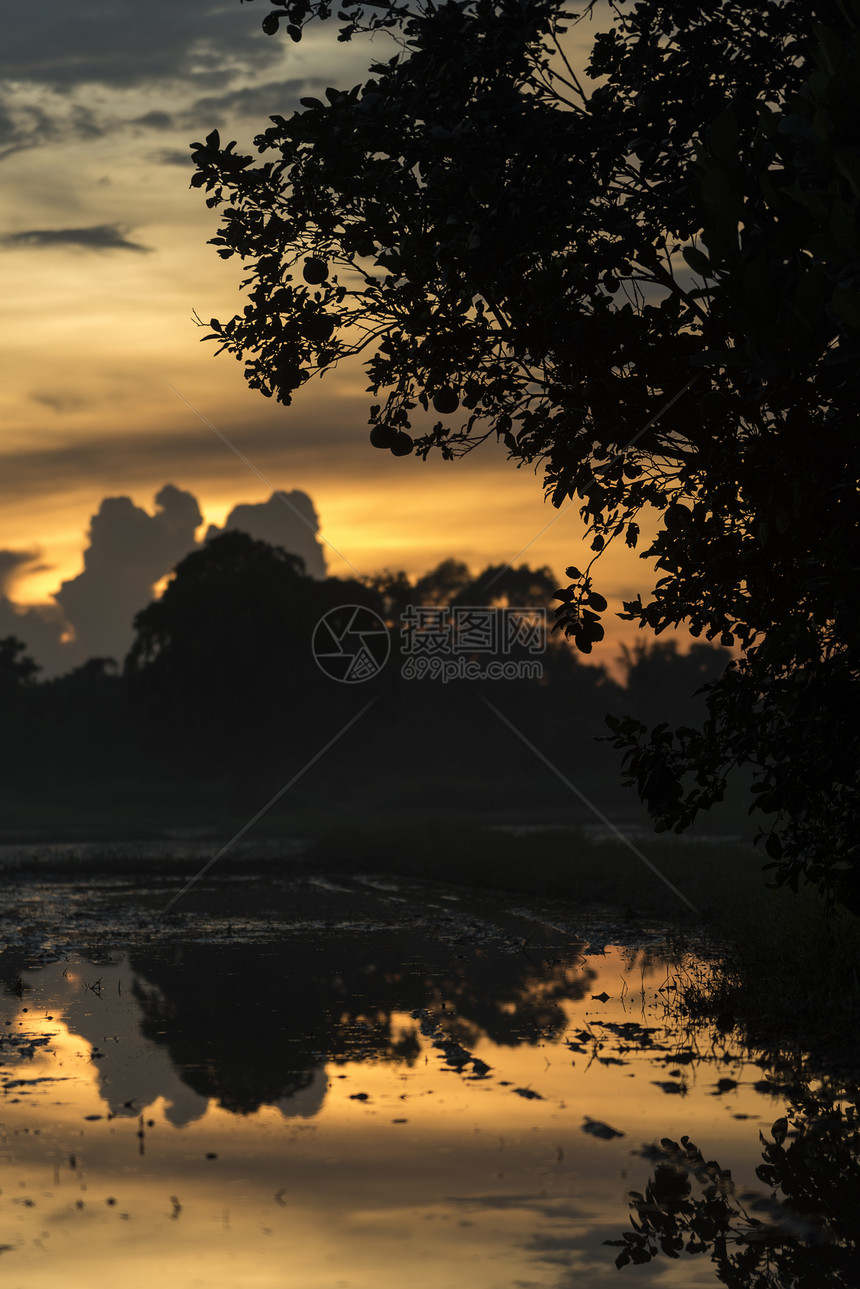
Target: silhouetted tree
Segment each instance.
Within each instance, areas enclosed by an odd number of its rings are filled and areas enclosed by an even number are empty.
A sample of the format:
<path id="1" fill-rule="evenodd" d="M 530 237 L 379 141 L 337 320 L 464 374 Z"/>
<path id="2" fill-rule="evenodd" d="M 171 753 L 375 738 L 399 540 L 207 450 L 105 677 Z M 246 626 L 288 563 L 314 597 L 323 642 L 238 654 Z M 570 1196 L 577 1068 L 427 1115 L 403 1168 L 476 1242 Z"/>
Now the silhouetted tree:
<path id="1" fill-rule="evenodd" d="M 62 676 L 49 680 L 40 686 L 40 703 L 33 717 L 37 719 L 39 741 L 42 747 L 40 762 L 41 772 L 58 784 L 64 781 L 78 784 L 82 778 L 90 778 L 90 790 L 96 794 L 103 791 L 107 781 L 119 779 L 136 771 L 125 683 L 113 658 L 94 657 Z"/>
<path id="2" fill-rule="evenodd" d="M 169 760 L 178 756 L 184 765 L 237 770 L 241 776 L 257 774 L 261 766 L 278 764 L 277 749 L 305 746 L 312 731 L 326 731 L 327 701 L 337 688 L 320 673 L 312 653 L 312 634 L 323 613 L 348 603 L 379 606 L 378 598 L 362 584 L 330 578 L 323 582 L 305 575 L 300 558 L 235 530 L 212 539 L 180 561 L 162 596 L 135 617 L 136 639 L 124 665 L 133 704 L 145 714 L 157 748 Z"/>
<path id="3" fill-rule="evenodd" d="M 706 710 L 701 690 L 721 677 L 727 661 L 727 654 L 718 646 L 695 642 L 686 652 L 680 649 L 676 639 L 665 641 L 636 641 L 632 647 L 622 644 L 618 662 L 621 666 L 622 681 L 626 689 L 625 707 L 650 727 L 664 721 L 673 725 L 705 718 Z"/>
<path id="4" fill-rule="evenodd" d="M 36 770 L 34 755 L 36 742 L 34 720 L 38 699 L 37 673 L 41 669 L 26 652 L 26 644 L 13 635 L 0 640 L 0 762 L 0 773 L 6 781 L 19 785 L 32 777 Z"/>
<path id="5" fill-rule="evenodd" d="M 379 596 L 387 622 L 393 629 L 398 629 L 406 605 L 414 602 L 414 587 L 406 572 L 402 570 L 383 569 L 377 573 L 365 576 L 361 581 L 374 593 Z"/>
<path id="6" fill-rule="evenodd" d="M 452 558 L 443 561 L 432 570 L 416 580 L 413 595 L 413 603 L 435 606 L 448 605 L 472 582 L 472 576 L 467 564 Z"/>
<path id="7" fill-rule="evenodd" d="M 543 462 L 548 493 L 556 506 L 579 497 L 595 556 L 583 571 L 570 567 L 558 619 L 585 653 L 600 639 L 606 600 L 593 586 L 592 566 L 612 540 L 638 545 L 640 511 L 649 504 L 663 517 L 649 550 L 662 574 L 652 597 L 628 602 L 625 615 L 657 632 L 682 623 L 743 652 L 710 687 L 705 728 L 649 731 L 634 720 L 616 723 L 615 736 L 640 791 L 658 775 L 668 790 L 649 799 L 661 826 L 683 827 L 722 796 L 732 766 L 754 766 L 757 805 L 777 818 L 766 844 L 779 878 L 795 885 L 800 874 L 832 892 L 844 870 L 860 873 L 857 545 L 860 503 L 856 410 L 860 402 L 856 123 L 860 106 L 860 7 L 857 0 L 763 0 L 742 6 L 647 0 L 612 5 L 612 28 L 596 34 L 587 70 L 589 93 L 567 57 L 570 18 L 558 0 L 485 0 L 407 5 L 381 0 L 342 11 L 342 40 L 357 32 L 390 31 L 400 42 L 394 58 L 373 65 L 364 85 L 302 100 L 303 110 L 273 121 L 255 141 L 260 157 L 241 156 L 214 131 L 194 147 L 195 184 L 226 209 L 215 243 L 221 257 L 241 256 L 250 302 L 232 321 L 212 321 L 209 336 L 243 361 L 250 386 L 287 404 L 308 377 L 364 350 L 373 397 L 371 443 L 394 453 L 460 455 L 488 437 L 500 438 L 518 463 Z M 331 14 L 325 0 L 276 0 L 262 25 L 299 41 L 308 22 Z"/>
<path id="8" fill-rule="evenodd" d="M 451 601 L 455 604 L 493 605 L 542 608 L 548 611 L 555 596 L 556 580 L 548 566 L 534 570 L 525 563 L 516 568 L 506 565 L 488 566 L 457 593 Z"/>
<path id="9" fill-rule="evenodd" d="M 4 698 L 12 694 L 32 686 L 40 669 L 33 659 L 26 654 L 27 645 L 15 636 L 8 636 L 0 641 L 0 693 Z"/>

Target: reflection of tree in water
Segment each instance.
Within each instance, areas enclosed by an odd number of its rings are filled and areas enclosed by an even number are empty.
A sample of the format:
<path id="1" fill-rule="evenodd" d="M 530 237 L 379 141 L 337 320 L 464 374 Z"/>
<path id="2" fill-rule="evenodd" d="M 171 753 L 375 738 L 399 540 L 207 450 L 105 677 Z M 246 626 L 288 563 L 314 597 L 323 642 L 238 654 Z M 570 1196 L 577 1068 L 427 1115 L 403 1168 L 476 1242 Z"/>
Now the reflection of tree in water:
<path id="1" fill-rule="evenodd" d="M 22 979 L 22 973 L 29 964 L 32 953 L 27 949 L 16 946 L 12 947 L 6 946 L 0 953 L 0 990 L 4 994 L 18 999 L 22 997 L 26 987 Z"/>
<path id="2" fill-rule="evenodd" d="M 857 1099 L 840 1099 L 827 1087 L 795 1094 L 789 1115 L 773 1123 L 769 1139 L 762 1135 L 762 1162 L 755 1170 L 760 1181 L 771 1190 L 769 1195 L 737 1194 L 729 1171 L 710 1161 L 684 1136 L 680 1144 L 663 1139 L 653 1177 L 644 1194 L 630 1193 L 632 1231 L 609 1243 L 621 1249 L 615 1265 L 644 1264 L 659 1256 L 708 1255 L 714 1263 L 720 1282 L 734 1289 L 786 1289 L 825 1289 L 857 1284 L 860 1195 L 860 1130 Z"/>
<path id="3" fill-rule="evenodd" d="M 417 1026 L 404 1028 L 392 1015 L 428 1007 L 453 1039 L 471 1043 L 484 1034 L 498 1044 L 532 1043 L 565 1026 L 562 998 L 582 998 L 594 974 L 582 965 L 532 963 L 524 954 L 490 953 L 477 948 L 450 949 L 438 941 L 409 932 L 367 937 L 334 932 L 272 945 L 190 945 L 170 950 L 140 950 L 131 955 L 144 1036 L 165 1046 L 182 1079 L 200 1095 L 216 1098 L 225 1109 L 245 1114 L 303 1090 L 325 1063 L 364 1060 L 414 1061 L 419 1053 Z"/>
<path id="4" fill-rule="evenodd" d="M 570 961 L 540 964 L 521 956 L 503 959 L 476 950 L 465 965 L 468 969 L 459 975 L 450 971 L 428 983 L 426 1006 L 432 1011 L 454 1003 L 457 1014 L 446 1018 L 443 1011 L 438 1017 L 443 1028 L 460 1043 L 474 1043 L 485 1036 L 499 1046 L 531 1045 L 563 1031 L 568 1022 L 561 1001 L 582 998 L 595 975 L 591 967 L 571 965 Z M 507 968 L 517 967 L 517 975 L 503 973 L 502 960 Z"/>

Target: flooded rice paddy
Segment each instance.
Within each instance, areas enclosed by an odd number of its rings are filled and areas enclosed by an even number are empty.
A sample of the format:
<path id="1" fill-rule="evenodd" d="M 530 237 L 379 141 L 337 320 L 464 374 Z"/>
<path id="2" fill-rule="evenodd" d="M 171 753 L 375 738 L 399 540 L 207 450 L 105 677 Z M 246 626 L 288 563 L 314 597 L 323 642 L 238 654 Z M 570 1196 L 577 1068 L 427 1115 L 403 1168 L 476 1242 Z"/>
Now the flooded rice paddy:
<path id="1" fill-rule="evenodd" d="M 175 1286 L 353 1289 L 406 1284 L 418 1289 L 564 1289 L 576 1285 L 851 1284 L 851 1170 L 857 1171 L 857 1127 L 846 1107 L 745 1055 L 731 1029 L 691 1028 L 674 1004 L 676 976 L 658 927 L 627 924 L 610 914 L 478 899 L 430 884 L 270 870 L 211 874 L 164 916 L 163 907 L 182 885 L 175 872 L 155 864 L 145 877 L 127 870 L 81 878 L 57 869 L 40 880 L 7 871 L 0 929 L 0 1266 L 8 1289 L 117 1283 L 128 1289 Z M 682 971 L 706 969 L 688 953 Z"/>

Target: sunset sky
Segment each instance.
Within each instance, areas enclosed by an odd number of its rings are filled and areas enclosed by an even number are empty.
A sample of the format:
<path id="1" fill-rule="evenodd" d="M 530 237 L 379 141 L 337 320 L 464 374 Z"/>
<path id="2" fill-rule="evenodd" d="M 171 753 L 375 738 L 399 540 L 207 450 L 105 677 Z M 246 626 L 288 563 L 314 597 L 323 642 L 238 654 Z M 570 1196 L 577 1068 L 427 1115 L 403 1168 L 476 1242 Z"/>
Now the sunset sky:
<path id="1" fill-rule="evenodd" d="M 194 496 L 202 516 L 198 540 L 239 503 L 264 503 L 274 488 L 307 492 L 317 509 L 329 573 L 344 576 L 392 567 L 418 575 L 450 555 L 463 559 L 476 571 L 492 561 L 550 565 L 561 583 L 566 565 L 583 563 L 582 527 L 574 505 L 561 515 L 544 502 L 540 477 L 507 461 L 504 450 L 488 446 L 456 463 L 393 458 L 368 446 L 366 380 L 358 366 L 304 387 L 288 410 L 246 389 L 239 364 L 201 341 L 191 315 L 229 317 L 240 305 L 238 261 L 221 262 L 206 240 L 216 233 L 217 216 L 190 187 L 189 143 L 216 128 L 246 148 L 272 112 L 288 113 L 303 95 L 361 82 L 371 61 L 387 55 L 387 38 L 338 44 L 334 24 L 312 28 L 300 45 L 261 33 L 265 7 L 228 0 L 200 0 L 192 6 L 157 0 L 141 5 L 45 0 L 37 5 L 16 6 L 5 15 L 1 66 L 0 155 L 4 172 L 0 260 L 5 302 L 4 376 L 0 390 L 0 591 L 0 633 L 27 636 L 14 606 L 50 603 L 61 582 L 81 573 L 90 520 L 106 497 L 125 497 L 150 514 L 165 483 Z M 648 570 L 628 551 L 606 558 L 598 583 L 611 602 L 648 585 Z M 610 618 L 600 661 L 609 662 L 628 627 Z M 260 473 L 245 465 L 187 403 L 214 424 Z M 584 46 L 594 28 L 584 23 L 577 41 Z"/>

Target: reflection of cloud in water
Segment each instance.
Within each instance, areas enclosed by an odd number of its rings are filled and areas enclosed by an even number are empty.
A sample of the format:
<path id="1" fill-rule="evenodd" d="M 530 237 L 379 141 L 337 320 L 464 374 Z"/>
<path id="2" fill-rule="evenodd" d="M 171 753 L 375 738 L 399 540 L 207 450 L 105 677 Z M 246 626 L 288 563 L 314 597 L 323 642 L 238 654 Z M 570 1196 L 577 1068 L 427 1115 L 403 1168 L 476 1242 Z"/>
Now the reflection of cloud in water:
<path id="1" fill-rule="evenodd" d="M 98 1091 L 113 1116 L 134 1117 L 161 1097 L 165 1100 L 165 1117 L 177 1127 L 203 1117 L 208 1104 L 207 1099 L 197 1094 L 180 1078 L 163 1046 L 142 1036 L 140 1026 L 142 1013 L 139 1003 L 132 993 L 133 974 L 126 955 L 122 955 L 113 964 L 84 964 L 65 970 L 62 964 L 51 964 L 27 975 L 28 983 L 56 1000 L 53 1005 L 62 1008 L 64 1021 L 70 1032 L 85 1039 L 93 1049 L 98 1076 Z"/>
<path id="2" fill-rule="evenodd" d="M 275 1102 L 285 1118 L 311 1118 L 321 1110 L 329 1085 L 329 1080 L 325 1070 L 318 1069 L 311 1072 L 310 1079 L 306 1086 L 286 1097 Z"/>
<path id="3" fill-rule="evenodd" d="M 527 1239 L 518 1238 L 518 1247 L 538 1264 L 561 1274 L 561 1279 L 554 1280 L 552 1289 L 578 1289 L 589 1283 L 589 1273 L 599 1276 L 605 1268 L 607 1258 L 601 1244 L 608 1234 L 614 1234 L 610 1223 L 605 1222 L 605 1195 L 598 1196 L 599 1189 L 605 1187 L 606 1179 L 601 1176 L 593 1192 L 584 1196 L 586 1202 L 575 1203 L 569 1197 L 520 1193 L 481 1194 L 448 1197 L 447 1202 L 478 1220 L 483 1213 L 502 1212 L 506 1214 L 513 1230 L 522 1233 L 524 1216 L 531 1231 Z"/>
<path id="4" fill-rule="evenodd" d="M 478 1210 L 521 1210 L 533 1214 L 537 1217 L 555 1220 L 582 1221 L 590 1218 L 590 1212 L 584 1207 L 573 1204 L 564 1199 L 558 1200 L 537 1197 L 533 1194 L 525 1193 L 486 1193 L 467 1196 L 448 1196 L 447 1202 L 465 1209 Z"/>

